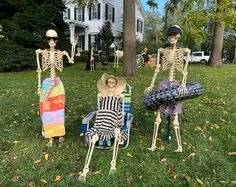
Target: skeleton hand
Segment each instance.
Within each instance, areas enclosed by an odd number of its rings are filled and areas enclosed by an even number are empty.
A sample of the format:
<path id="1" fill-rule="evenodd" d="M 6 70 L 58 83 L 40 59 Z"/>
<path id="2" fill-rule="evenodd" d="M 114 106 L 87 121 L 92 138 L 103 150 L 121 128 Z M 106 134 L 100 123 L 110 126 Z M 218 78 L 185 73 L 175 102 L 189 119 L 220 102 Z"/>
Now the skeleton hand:
<path id="1" fill-rule="evenodd" d="M 178 92 L 181 94 L 179 95 L 185 96 L 183 95 L 187 95 L 188 91 L 187 86 L 186 88 L 186 84 L 181 84 L 178 89 Z"/>
<path id="2" fill-rule="evenodd" d="M 38 87 L 37 92 L 38 95 L 40 95 L 41 91 L 41 89 L 42 88 Z"/>
<path id="3" fill-rule="evenodd" d="M 151 86 L 149 87 L 147 87 L 144 92 L 145 95 L 152 91 L 153 89 L 153 87 Z"/>

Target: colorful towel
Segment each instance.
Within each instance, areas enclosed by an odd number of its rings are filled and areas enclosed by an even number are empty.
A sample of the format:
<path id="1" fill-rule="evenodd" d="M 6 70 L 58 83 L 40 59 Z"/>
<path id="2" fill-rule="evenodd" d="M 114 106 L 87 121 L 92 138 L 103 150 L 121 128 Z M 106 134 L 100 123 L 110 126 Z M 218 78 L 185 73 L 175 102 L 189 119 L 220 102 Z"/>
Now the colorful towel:
<path id="1" fill-rule="evenodd" d="M 42 122 L 43 132 L 42 132 L 44 137 L 47 138 L 64 136 L 65 134 L 65 128 L 64 124 L 65 118 L 64 112 L 65 114 L 65 93 L 63 84 L 60 79 L 59 77 L 56 77 L 53 82 L 50 78 L 47 78 L 43 81 L 42 86 L 42 90 L 40 96 L 40 114 Z"/>

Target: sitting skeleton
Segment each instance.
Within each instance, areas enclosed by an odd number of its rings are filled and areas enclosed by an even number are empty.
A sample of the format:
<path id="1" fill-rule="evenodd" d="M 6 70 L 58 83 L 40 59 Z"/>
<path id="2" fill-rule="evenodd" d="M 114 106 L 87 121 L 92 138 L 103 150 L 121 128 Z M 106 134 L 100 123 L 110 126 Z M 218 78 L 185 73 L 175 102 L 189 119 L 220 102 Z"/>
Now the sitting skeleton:
<path id="1" fill-rule="evenodd" d="M 64 88 L 62 83 L 56 75 L 56 69 L 62 72 L 63 68 L 63 56 L 65 55 L 68 59 L 69 63 L 75 63 L 71 59 L 66 51 L 62 51 L 55 49 L 56 44 L 58 35 L 55 30 L 50 29 L 46 32 L 46 36 L 48 40 L 48 43 L 50 47 L 49 49 L 43 49 L 45 50 L 37 49 L 36 52 L 37 67 L 38 79 L 38 88 L 37 92 L 40 97 L 40 111 L 43 124 L 43 135 L 45 138 L 49 138 L 48 146 L 52 146 L 53 139 L 54 135 L 59 136 L 59 140 L 60 142 L 64 141 L 63 135 L 65 134 L 64 125 Z M 46 79 L 43 83 L 42 87 L 44 87 L 43 91 L 41 88 L 41 75 L 42 71 L 46 71 L 48 68 L 50 71 L 50 78 Z M 52 102 L 53 99 L 50 98 L 53 91 L 54 96 L 60 88 L 60 95 L 58 95 L 58 98 L 54 97 L 53 105 Z M 52 106 L 58 109 L 59 105 L 56 106 L 56 104 L 59 104 L 62 103 L 60 106 L 61 111 L 55 109 L 51 110 Z M 54 122 L 56 121 L 60 121 L 60 126 Z M 55 114 L 59 119 L 54 119 Z M 40 59 L 40 54 L 41 56 L 41 62 Z M 63 110 L 63 113 L 61 112 Z"/>
<path id="2" fill-rule="evenodd" d="M 190 50 L 187 48 L 183 48 L 177 47 L 177 42 L 182 33 L 180 27 L 176 25 L 174 25 L 169 28 L 167 32 L 168 38 L 171 47 L 163 48 L 159 48 L 157 56 L 157 65 L 152 80 L 151 85 L 145 91 L 145 93 L 152 91 L 157 75 L 160 71 L 162 65 L 162 71 L 169 70 L 169 76 L 168 80 L 165 80 L 160 83 L 160 88 L 170 88 L 178 86 L 178 90 L 180 94 L 184 95 L 187 93 L 186 82 L 188 71 L 187 73 L 188 60 L 184 65 L 183 60 L 184 55 L 187 54 L 187 60 L 190 54 Z M 165 103 L 159 106 L 158 105 L 156 120 L 154 124 L 154 128 L 151 148 L 148 149 L 154 151 L 156 148 L 156 144 L 158 129 L 161 122 L 160 112 L 164 113 L 164 114 L 173 118 L 173 126 L 175 133 L 178 146 L 175 152 L 182 152 L 183 150 L 181 141 L 179 121 L 178 120 L 178 116 L 181 112 L 181 101 L 172 100 L 174 101 Z M 177 71 L 181 72 L 183 76 L 182 82 L 181 86 L 175 78 L 175 72 Z M 162 54 L 161 65 L 160 62 L 160 58 Z"/>
<path id="3" fill-rule="evenodd" d="M 93 151 L 95 145 L 97 141 L 104 141 L 108 142 L 113 138 L 115 138 L 114 143 L 113 155 L 111 163 L 111 166 L 109 174 L 116 172 L 116 162 L 119 146 L 119 141 L 128 139 L 125 133 L 121 132 L 120 128 L 124 120 L 124 96 L 122 93 L 126 86 L 126 82 L 124 78 L 120 77 L 116 77 L 109 75 L 105 73 L 98 82 L 97 85 L 99 93 L 98 96 L 98 101 L 97 106 L 98 108 L 95 121 L 94 126 L 87 131 L 86 136 L 86 140 L 89 146 L 89 148 L 86 159 L 85 164 L 83 171 L 80 175 L 79 181 L 84 182 L 89 171 L 89 166 Z M 120 102 L 122 102 L 122 109 L 120 109 Z"/>

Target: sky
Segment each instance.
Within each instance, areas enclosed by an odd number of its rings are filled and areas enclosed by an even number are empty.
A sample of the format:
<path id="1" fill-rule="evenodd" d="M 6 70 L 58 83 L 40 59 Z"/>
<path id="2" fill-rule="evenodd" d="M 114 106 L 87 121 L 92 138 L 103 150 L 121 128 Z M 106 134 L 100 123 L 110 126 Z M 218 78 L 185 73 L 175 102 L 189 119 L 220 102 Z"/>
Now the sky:
<path id="1" fill-rule="evenodd" d="M 158 7 L 157 11 L 162 15 L 164 14 L 164 6 L 167 0 L 157 0 L 154 2 L 158 3 Z M 147 0 L 140 0 L 143 6 L 146 11 L 150 11 L 151 10 L 150 7 L 146 4 Z"/>

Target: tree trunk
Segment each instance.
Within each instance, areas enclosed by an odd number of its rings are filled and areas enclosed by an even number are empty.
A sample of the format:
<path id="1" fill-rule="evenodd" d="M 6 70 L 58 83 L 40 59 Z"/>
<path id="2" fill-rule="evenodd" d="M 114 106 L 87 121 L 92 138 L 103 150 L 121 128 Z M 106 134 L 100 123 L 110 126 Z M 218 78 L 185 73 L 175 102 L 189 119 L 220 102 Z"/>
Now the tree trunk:
<path id="1" fill-rule="evenodd" d="M 209 66 L 216 67 L 221 67 L 223 65 L 222 62 L 222 51 L 223 47 L 224 33 L 225 27 L 223 23 L 219 22 L 215 24 L 213 40 L 211 51 L 211 53 L 209 61 Z"/>
<path id="2" fill-rule="evenodd" d="M 135 17 L 135 0 L 123 0 L 124 8 L 124 28 L 123 26 L 124 32 L 124 62 L 123 75 L 127 77 L 133 78 L 137 78 L 137 73 L 136 54 L 136 44 L 135 25 L 136 22 Z"/>

